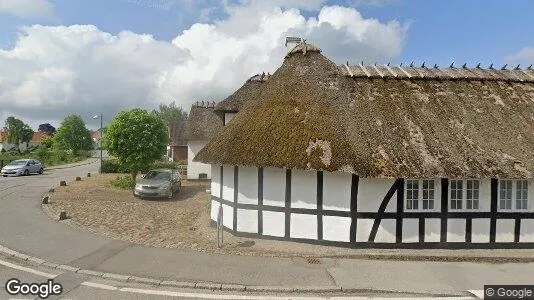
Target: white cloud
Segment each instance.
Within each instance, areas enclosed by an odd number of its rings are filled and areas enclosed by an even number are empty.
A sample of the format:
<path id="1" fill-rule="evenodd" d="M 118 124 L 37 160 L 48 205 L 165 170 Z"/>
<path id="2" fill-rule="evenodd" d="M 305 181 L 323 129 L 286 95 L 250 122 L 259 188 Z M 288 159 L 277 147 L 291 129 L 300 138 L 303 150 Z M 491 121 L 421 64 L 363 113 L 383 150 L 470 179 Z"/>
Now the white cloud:
<path id="1" fill-rule="evenodd" d="M 534 64 L 534 47 L 526 47 L 515 53 L 505 57 L 505 59 L 504 59 L 506 63 L 520 63 L 526 65 Z"/>
<path id="2" fill-rule="evenodd" d="M 239 87 L 249 76 L 263 71 L 273 72 L 281 65 L 285 52 L 284 41 L 286 36 L 302 36 L 323 49 L 324 54 L 332 58 L 338 63 L 348 61 L 387 61 L 400 54 L 407 26 L 395 21 L 383 23 L 373 19 L 364 19 L 356 9 L 337 6 L 324 6 L 316 13 L 316 17 L 305 18 L 297 8 L 286 9 L 260 1 L 251 1 L 244 5 L 226 6 L 229 18 L 206 24 L 194 24 L 170 42 L 155 40 L 151 35 L 141 35 L 126 31 L 114 35 L 104 32 L 92 25 L 83 25 L 49 27 L 37 25 L 23 28 L 13 49 L 0 51 L 0 105 L 5 116 L 6 112 L 13 113 L 37 126 L 37 120 L 47 119 L 56 125 L 68 113 L 77 113 L 89 119 L 94 113 L 103 112 L 109 118 L 120 110 L 135 107 L 151 108 L 162 102 L 168 102 L 172 99 L 187 109 L 192 102 L 199 100 L 220 101 Z M 305 2 L 305 9 L 312 9 L 324 1 L 293 1 L 292 5 L 299 7 Z"/>
<path id="3" fill-rule="evenodd" d="M 15 15 L 21 17 L 25 18 L 36 17 L 49 17 L 53 16 L 54 12 L 54 5 L 50 1 L 46 0 L 0 0 L 0 13 L 7 13 Z"/>

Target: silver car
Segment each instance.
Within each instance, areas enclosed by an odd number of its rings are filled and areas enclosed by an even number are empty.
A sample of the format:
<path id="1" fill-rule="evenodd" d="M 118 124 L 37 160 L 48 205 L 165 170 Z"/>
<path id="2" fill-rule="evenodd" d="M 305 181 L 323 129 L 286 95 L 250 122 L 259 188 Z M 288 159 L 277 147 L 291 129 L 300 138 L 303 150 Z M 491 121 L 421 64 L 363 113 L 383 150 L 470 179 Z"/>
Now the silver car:
<path id="1" fill-rule="evenodd" d="M 10 175 L 15 176 L 25 175 L 29 175 L 33 173 L 43 174 L 44 170 L 44 165 L 40 161 L 32 159 L 22 159 L 16 160 L 11 162 L 2 168 L 0 172 L 3 177 L 6 177 Z"/>
<path id="2" fill-rule="evenodd" d="M 173 198 L 174 194 L 180 191 L 181 187 L 181 176 L 177 170 L 167 169 L 155 169 L 157 170 L 152 170 L 145 174 L 142 178 L 137 181 L 133 193 L 134 197 L 147 198 L 160 198 L 162 197 Z"/>

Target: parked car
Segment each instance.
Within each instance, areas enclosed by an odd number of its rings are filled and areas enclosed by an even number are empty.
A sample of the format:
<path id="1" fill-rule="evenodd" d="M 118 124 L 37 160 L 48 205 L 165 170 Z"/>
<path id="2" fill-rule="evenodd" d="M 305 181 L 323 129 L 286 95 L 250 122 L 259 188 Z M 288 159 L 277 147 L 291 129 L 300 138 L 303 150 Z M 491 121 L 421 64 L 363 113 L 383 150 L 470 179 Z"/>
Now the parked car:
<path id="1" fill-rule="evenodd" d="M 133 193 L 134 197 L 147 198 L 160 198 L 164 197 L 171 198 L 181 189 L 181 176 L 177 170 L 169 169 L 154 169 L 156 170 L 151 170 L 141 177 L 136 183 Z"/>
<path id="2" fill-rule="evenodd" d="M 43 174 L 44 170 L 44 165 L 40 161 L 32 159 L 20 159 L 11 162 L 2 168 L 0 172 L 3 177 L 6 177 L 10 175 L 16 176 L 25 175 L 29 175 L 33 173 Z"/>

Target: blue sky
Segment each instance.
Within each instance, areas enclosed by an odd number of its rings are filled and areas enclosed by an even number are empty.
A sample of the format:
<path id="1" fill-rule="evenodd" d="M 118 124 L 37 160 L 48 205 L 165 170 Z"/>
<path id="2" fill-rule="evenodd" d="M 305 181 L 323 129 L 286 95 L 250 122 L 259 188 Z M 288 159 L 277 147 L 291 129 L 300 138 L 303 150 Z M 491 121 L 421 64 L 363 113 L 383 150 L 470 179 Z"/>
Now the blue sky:
<path id="1" fill-rule="evenodd" d="M 283 42 L 286 36 L 299 34 L 323 49 L 323 53 L 337 63 L 404 63 L 449 65 L 453 60 L 458 66 L 466 62 L 469 66 L 494 64 L 499 67 L 506 63 L 526 67 L 534 62 L 534 41 L 532 37 L 534 2 L 526 0 L 507 1 L 487 0 L 460 1 L 396 0 L 174 0 L 0 0 L 0 121 L 11 115 L 24 119 L 34 127 L 43 121 L 58 125 L 66 114 L 77 113 L 88 119 L 96 112 L 106 111 L 111 116 L 122 110 L 137 107 L 152 109 L 160 103 L 176 102 L 187 110 L 192 103 L 199 100 L 220 101 L 239 88 L 248 77 L 261 72 L 274 72 L 281 64 L 286 51 Z"/>
<path id="2" fill-rule="evenodd" d="M 395 19 L 410 24 L 401 55 L 394 60 L 398 62 L 425 61 L 442 65 L 452 62 L 474 64 L 478 62 L 503 64 L 505 57 L 527 47 L 534 46 L 531 29 L 534 28 L 534 19 L 532 15 L 534 3 L 528 0 L 502 1 L 492 0 L 452 1 L 404 0 L 376 0 L 372 1 L 358 0 L 339 0 L 325 2 L 329 5 L 341 5 L 355 7 L 366 18 L 375 18 L 383 22 Z M 0 36 L 4 36 L 0 43 L 0 47 L 13 46 L 18 26 L 36 24 L 53 25 L 93 24 L 103 31 L 115 34 L 123 30 L 150 34 L 158 39 L 171 40 L 194 23 L 199 22 L 203 10 L 211 8 L 210 21 L 225 18 L 226 14 L 222 9 L 222 1 L 206 0 L 195 1 L 149 0 L 55 0 L 55 16 L 51 18 L 22 18 L 6 14 L 0 14 Z M 302 11 L 304 16 L 313 16 L 316 12 Z M 533 62 L 524 60 L 524 64 Z"/>

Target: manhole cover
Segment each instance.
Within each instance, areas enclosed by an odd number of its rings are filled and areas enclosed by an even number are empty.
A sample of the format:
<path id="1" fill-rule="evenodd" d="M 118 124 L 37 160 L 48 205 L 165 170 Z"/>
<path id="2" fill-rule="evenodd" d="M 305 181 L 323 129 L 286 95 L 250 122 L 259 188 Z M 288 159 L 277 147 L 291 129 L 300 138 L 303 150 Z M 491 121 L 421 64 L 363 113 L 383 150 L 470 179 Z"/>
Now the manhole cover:
<path id="1" fill-rule="evenodd" d="M 310 257 L 308 258 L 306 258 L 306 259 L 309 265 L 310 264 L 321 264 L 321 263 L 320 259 L 316 258 Z"/>

